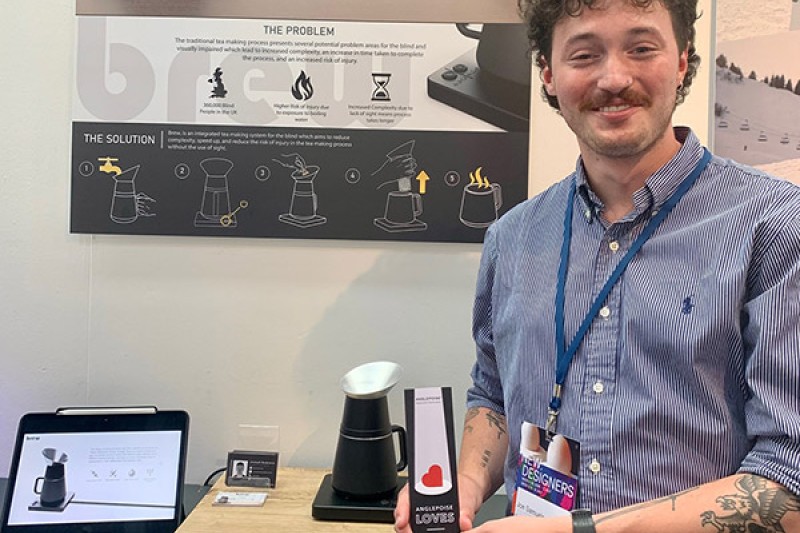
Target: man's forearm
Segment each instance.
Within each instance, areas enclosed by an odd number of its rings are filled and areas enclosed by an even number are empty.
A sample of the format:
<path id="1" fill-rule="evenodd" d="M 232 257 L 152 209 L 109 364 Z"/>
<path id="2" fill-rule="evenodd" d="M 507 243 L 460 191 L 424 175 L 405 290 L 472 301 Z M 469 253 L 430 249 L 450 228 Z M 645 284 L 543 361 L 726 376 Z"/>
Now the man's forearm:
<path id="1" fill-rule="evenodd" d="M 800 531 L 800 500 L 781 486 L 762 477 L 751 474 L 738 474 L 672 495 L 595 516 L 597 533 L 612 533 L 641 532 L 646 530 L 654 533 L 665 532 L 714 532 L 727 533 L 756 531 L 766 533 Z"/>
<path id="2" fill-rule="evenodd" d="M 469 478 L 480 488 L 484 500 L 496 491 L 503 482 L 503 470 L 508 447 L 508 435 L 505 417 L 487 408 L 471 408 L 466 412 L 459 462 L 459 475 Z"/>

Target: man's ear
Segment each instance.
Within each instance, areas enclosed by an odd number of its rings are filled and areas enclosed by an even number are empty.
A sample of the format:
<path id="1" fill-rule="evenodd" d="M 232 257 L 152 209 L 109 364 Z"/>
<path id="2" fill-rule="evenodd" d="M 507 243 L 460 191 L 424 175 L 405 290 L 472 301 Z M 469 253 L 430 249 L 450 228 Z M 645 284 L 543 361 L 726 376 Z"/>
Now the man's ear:
<path id="1" fill-rule="evenodd" d="M 681 53 L 679 57 L 678 76 L 677 85 L 679 86 L 683 84 L 683 81 L 688 71 L 688 49 L 684 49 Z"/>
<path id="2" fill-rule="evenodd" d="M 556 94 L 552 71 L 547 61 L 544 57 L 540 57 L 538 61 L 540 69 L 540 78 L 546 91 L 548 95 L 555 96 Z"/>

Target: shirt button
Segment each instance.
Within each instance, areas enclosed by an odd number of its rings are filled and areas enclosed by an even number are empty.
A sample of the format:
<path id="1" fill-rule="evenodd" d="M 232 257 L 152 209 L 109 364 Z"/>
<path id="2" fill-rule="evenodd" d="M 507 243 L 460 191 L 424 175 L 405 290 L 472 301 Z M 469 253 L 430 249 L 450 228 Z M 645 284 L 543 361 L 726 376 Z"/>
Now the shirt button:
<path id="1" fill-rule="evenodd" d="M 610 309 L 606 306 L 604 306 L 604 307 L 600 309 L 599 314 L 601 317 L 605 319 L 609 317 L 611 313 Z"/>
<path id="2" fill-rule="evenodd" d="M 589 465 L 589 467 L 590 471 L 594 474 L 599 474 L 601 470 L 601 466 L 598 460 L 593 458 Z"/>
<path id="3" fill-rule="evenodd" d="M 604 391 L 604 384 L 600 381 L 598 381 L 594 383 L 593 388 L 592 386 L 593 390 L 596 394 L 602 394 Z"/>
<path id="4" fill-rule="evenodd" d="M 609 247 L 612 252 L 617 252 L 619 249 L 619 243 L 616 241 L 612 241 L 611 243 L 610 241 Z"/>

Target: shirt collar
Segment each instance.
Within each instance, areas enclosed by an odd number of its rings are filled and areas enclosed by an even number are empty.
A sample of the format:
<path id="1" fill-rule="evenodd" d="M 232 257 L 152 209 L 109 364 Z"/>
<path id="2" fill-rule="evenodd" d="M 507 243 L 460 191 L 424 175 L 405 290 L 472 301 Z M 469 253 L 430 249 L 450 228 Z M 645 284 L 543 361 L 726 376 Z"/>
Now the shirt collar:
<path id="1" fill-rule="evenodd" d="M 647 179 L 644 187 L 634 193 L 633 198 L 635 209 L 637 214 L 652 208 L 658 209 L 677 189 L 686 176 L 691 172 L 703 156 L 703 147 L 699 140 L 689 127 L 674 127 L 675 138 L 681 143 L 681 147 L 675 155 L 664 165 Z M 576 166 L 575 176 L 578 195 L 582 200 L 586 213 L 596 213 L 602 209 L 603 205 L 589 185 L 583 161 L 579 156 Z M 592 217 L 586 216 L 587 221 L 591 222 Z"/>

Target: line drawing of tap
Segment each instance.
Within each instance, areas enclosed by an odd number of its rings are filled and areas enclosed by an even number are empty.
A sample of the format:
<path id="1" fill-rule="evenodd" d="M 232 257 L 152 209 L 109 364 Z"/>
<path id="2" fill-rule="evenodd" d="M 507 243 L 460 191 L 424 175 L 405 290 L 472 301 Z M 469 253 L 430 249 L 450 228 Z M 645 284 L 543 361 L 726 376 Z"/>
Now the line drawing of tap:
<path id="1" fill-rule="evenodd" d="M 113 158 L 109 156 L 105 156 L 107 157 L 98 158 L 98 161 L 104 163 L 99 167 L 99 171 L 104 172 L 110 174 L 120 175 L 122 173 L 122 169 L 118 166 L 112 164 L 112 162 L 117 162 L 120 160 L 117 158 Z"/>

